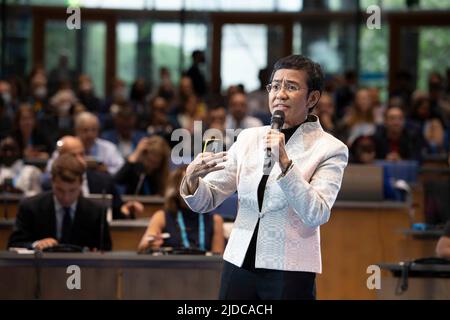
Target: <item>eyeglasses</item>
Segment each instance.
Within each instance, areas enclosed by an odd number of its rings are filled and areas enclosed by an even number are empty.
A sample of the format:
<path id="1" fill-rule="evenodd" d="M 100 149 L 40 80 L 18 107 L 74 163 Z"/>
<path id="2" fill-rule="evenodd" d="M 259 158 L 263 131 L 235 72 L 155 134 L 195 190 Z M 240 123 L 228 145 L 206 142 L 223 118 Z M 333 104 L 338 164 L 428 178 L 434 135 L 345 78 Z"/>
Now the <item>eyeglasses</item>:
<path id="1" fill-rule="evenodd" d="M 299 87 L 298 85 L 291 83 L 284 83 L 283 87 L 287 92 L 292 93 L 296 92 L 302 89 L 308 90 L 306 89 L 308 88 Z M 270 92 L 277 93 L 281 90 L 282 85 L 279 83 L 275 83 L 271 84 L 267 84 L 266 86 L 266 90 L 270 93 Z"/>

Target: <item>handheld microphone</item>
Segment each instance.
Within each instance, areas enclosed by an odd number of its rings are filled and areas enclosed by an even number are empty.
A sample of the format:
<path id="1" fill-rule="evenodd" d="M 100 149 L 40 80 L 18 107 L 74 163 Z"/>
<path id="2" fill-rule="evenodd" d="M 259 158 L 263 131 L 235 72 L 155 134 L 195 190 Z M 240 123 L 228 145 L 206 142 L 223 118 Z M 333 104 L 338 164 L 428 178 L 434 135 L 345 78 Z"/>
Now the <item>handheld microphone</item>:
<path id="1" fill-rule="evenodd" d="M 271 120 L 271 129 L 274 129 L 279 131 L 283 127 L 285 118 L 285 113 L 281 110 L 276 110 L 273 114 Z M 268 148 L 267 146 L 264 162 L 264 174 L 268 174 L 270 173 L 265 170 L 271 168 L 271 150 L 270 145 Z"/>

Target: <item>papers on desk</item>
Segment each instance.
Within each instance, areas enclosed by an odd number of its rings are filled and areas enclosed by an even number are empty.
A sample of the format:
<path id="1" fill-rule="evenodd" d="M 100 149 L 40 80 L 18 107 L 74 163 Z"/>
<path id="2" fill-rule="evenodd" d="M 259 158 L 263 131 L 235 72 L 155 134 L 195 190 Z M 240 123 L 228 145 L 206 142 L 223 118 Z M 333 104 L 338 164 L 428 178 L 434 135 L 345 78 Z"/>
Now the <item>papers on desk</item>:
<path id="1" fill-rule="evenodd" d="M 34 254 L 35 252 L 36 251 L 25 248 L 15 247 L 11 247 L 10 246 L 9 251 L 15 252 L 19 254 Z"/>

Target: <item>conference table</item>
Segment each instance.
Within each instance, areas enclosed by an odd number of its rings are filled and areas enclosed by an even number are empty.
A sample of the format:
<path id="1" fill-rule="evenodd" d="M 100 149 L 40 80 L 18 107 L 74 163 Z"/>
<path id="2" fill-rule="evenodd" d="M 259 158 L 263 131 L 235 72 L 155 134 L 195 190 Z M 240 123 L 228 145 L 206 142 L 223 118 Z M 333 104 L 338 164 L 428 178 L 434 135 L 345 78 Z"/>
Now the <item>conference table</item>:
<path id="1" fill-rule="evenodd" d="M 140 254 L 124 251 L 101 253 L 33 253 L 19 254 L 15 252 L 0 251 L 0 299 L 150 299 L 159 299 L 163 300 L 174 299 L 184 300 L 195 299 L 217 299 L 220 285 L 220 276 L 222 268 L 222 256 L 176 255 L 162 255 Z"/>
<path id="2" fill-rule="evenodd" d="M 336 202 L 332 210 L 330 220 L 320 227 L 321 233 L 322 267 L 322 273 L 317 278 L 317 295 L 319 299 L 368 299 L 375 300 L 377 296 L 376 290 L 372 290 L 367 287 L 367 280 L 369 276 L 368 268 L 382 261 L 398 261 L 415 259 L 434 255 L 434 249 L 437 239 L 429 241 L 424 241 L 405 233 L 405 229 L 409 229 L 415 219 L 412 215 L 410 204 L 401 202 L 379 201 L 381 202 Z"/>
<path id="3" fill-rule="evenodd" d="M 317 298 L 322 299 L 377 299 L 377 292 L 367 289 L 366 282 L 368 277 L 367 268 L 381 261 L 399 261 L 420 258 L 434 255 L 434 247 L 438 238 L 425 240 L 406 232 L 417 219 L 412 217 L 411 203 L 383 201 L 376 202 L 362 201 L 337 201 L 332 210 L 330 220 L 321 227 L 321 242 L 323 273 L 317 276 Z M 114 253 L 118 251 L 135 251 L 142 236 L 148 224 L 149 216 L 131 220 L 113 220 L 110 225 Z M 6 244 L 14 223 L 13 218 L 0 219 L 0 249 L 6 249 Z M 149 206 L 149 211 L 162 208 L 161 198 L 157 204 L 154 197 L 151 201 L 147 201 L 143 206 Z"/>

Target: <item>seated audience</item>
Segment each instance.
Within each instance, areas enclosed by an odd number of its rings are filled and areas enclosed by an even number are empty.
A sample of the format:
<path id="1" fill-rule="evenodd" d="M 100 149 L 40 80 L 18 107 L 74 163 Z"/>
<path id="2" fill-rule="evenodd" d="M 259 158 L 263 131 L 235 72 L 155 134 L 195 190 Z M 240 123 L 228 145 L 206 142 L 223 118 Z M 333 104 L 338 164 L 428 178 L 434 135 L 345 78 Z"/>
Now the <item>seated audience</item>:
<path id="1" fill-rule="evenodd" d="M 422 140 L 420 134 L 412 132 L 405 127 L 405 119 L 403 110 L 398 107 L 389 107 L 385 113 L 385 121 L 383 126 L 378 127 L 374 138 L 376 145 L 376 158 L 392 161 L 407 160 L 420 160 L 420 152 L 422 144 Z"/>
<path id="2" fill-rule="evenodd" d="M 41 192 L 40 180 L 41 172 L 37 167 L 29 165 L 25 165 L 21 158 L 20 149 L 16 141 L 11 137 L 7 137 L 0 141 L 0 190 L 10 192 L 22 193 L 26 196 L 32 196 Z"/>
<path id="3" fill-rule="evenodd" d="M 238 136 L 233 135 L 238 133 L 234 131 L 227 131 L 225 125 L 226 127 L 226 111 L 224 107 L 219 105 L 211 108 L 209 108 L 207 115 L 207 127 L 203 135 L 204 140 L 210 139 L 214 138 L 223 140 L 222 142 L 225 149 L 229 148 L 233 143 Z"/>
<path id="4" fill-rule="evenodd" d="M 356 93 L 354 103 L 350 106 L 341 122 L 340 122 L 336 133 L 339 139 L 350 146 L 356 138 L 362 135 L 366 135 L 369 136 L 374 134 L 376 128 L 374 115 L 373 104 L 368 89 L 359 89 Z"/>
<path id="5" fill-rule="evenodd" d="M 108 172 L 113 175 L 121 168 L 124 163 L 124 160 L 116 146 L 109 141 L 98 137 L 100 127 L 98 119 L 94 114 L 87 112 L 82 112 L 75 118 L 75 133 L 82 141 L 86 151 L 86 154 L 96 160 L 100 165 L 105 167 Z"/>
<path id="6" fill-rule="evenodd" d="M 106 131 L 101 134 L 102 138 L 111 142 L 116 145 L 121 154 L 124 159 L 131 154 L 135 149 L 138 143 L 145 135 L 145 133 L 136 129 L 136 115 L 134 112 L 132 107 L 128 105 L 120 106 L 116 113 L 113 116 L 114 128 Z"/>
<path id="7" fill-rule="evenodd" d="M 270 124 L 271 115 L 268 103 L 266 86 L 270 76 L 269 70 L 267 68 L 259 69 L 258 76 L 260 86 L 257 90 L 252 91 L 247 94 L 248 108 L 249 114 L 261 120 L 265 126 L 266 125 Z"/>
<path id="8" fill-rule="evenodd" d="M 85 167 L 77 158 L 69 154 L 63 154 L 55 160 L 52 167 L 52 191 L 43 193 L 37 196 L 23 200 L 19 206 L 14 230 L 9 239 L 8 247 L 25 247 L 41 250 L 61 244 L 70 244 L 88 248 L 92 250 L 111 250 L 112 247 L 108 223 L 106 220 L 105 209 L 96 203 L 85 198 L 81 194 L 81 189 Z"/>
<path id="9" fill-rule="evenodd" d="M 376 148 L 374 140 L 371 136 L 360 136 L 353 142 L 350 148 L 350 157 L 349 162 L 353 163 L 362 164 L 370 164 L 374 162 L 376 154 L 375 152 Z"/>
<path id="10" fill-rule="evenodd" d="M 53 142 L 45 135 L 46 134 L 37 127 L 35 113 L 28 104 L 22 104 L 18 109 L 15 118 L 15 126 L 14 135 L 19 145 L 22 154 L 25 159 L 40 159 L 47 160 L 53 149 Z"/>
<path id="11" fill-rule="evenodd" d="M 58 128 L 60 135 L 72 133 L 74 125 L 73 120 L 78 102 L 74 92 L 68 88 L 61 88 L 52 96 L 50 100 L 50 104 L 53 110 L 53 113 L 57 116 Z"/>
<path id="12" fill-rule="evenodd" d="M 166 140 L 169 144 L 173 146 L 176 142 L 171 142 L 171 135 L 173 131 L 178 126 L 169 118 L 168 111 L 169 106 L 167 101 L 164 97 L 160 96 L 155 96 L 150 100 L 149 104 L 149 108 L 148 112 L 147 121 L 145 125 L 145 130 L 149 136 L 156 135 L 160 136 Z"/>
<path id="13" fill-rule="evenodd" d="M 189 209 L 179 194 L 180 185 L 185 173 L 186 166 L 177 168 L 172 174 L 165 197 L 165 201 L 164 210 L 159 210 L 153 215 L 145 232 L 138 246 L 138 252 L 145 252 L 148 248 L 157 249 L 163 246 L 165 247 L 198 249 L 212 252 L 222 254 L 224 249 L 223 218 L 218 214 L 202 214 L 196 213 Z M 169 239 L 161 239 L 161 233 L 170 233 Z M 154 236 L 154 241 L 147 240 L 149 236 Z"/>
<path id="14" fill-rule="evenodd" d="M 116 183 L 125 186 L 125 194 L 142 195 L 164 195 L 166 183 L 168 176 L 169 169 L 170 149 L 164 139 L 158 136 L 149 137 L 141 139 L 136 149 L 127 159 L 124 165 L 117 173 L 115 177 Z"/>
<path id="15" fill-rule="evenodd" d="M 439 118 L 433 118 L 427 121 L 426 120 L 423 130 L 424 141 L 424 145 L 422 149 L 422 157 L 425 159 L 431 159 L 429 158 L 438 159 L 446 159 L 448 152 L 448 136 L 443 124 Z"/>
<path id="16" fill-rule="evenodd" d="M 4 138 L 5 137 L 12 132 L 12 121 L 11 117 L 7 114 L 7 112 L 3 98 L 3 97 L 0 96 L 0 139 Z"/>
<path id="17" fill-rule="evenodd" d="M 93 84 L 91 79 L 89 75 L 83 74 L 78 77 L 78 91 L 77 95 L 81 103 L 86 107 L 87 111 L 95 113 L 99 112 L 101 107 L 101 100 L 97 97 L 95 93 Z"/>
<path id="18" fill-rule="evenodd" d="M 164 98 L 168 103 L 170 105 L 175 97 L 175 89 L 171 79 L 170 70 L 166 67 L 162 66 L 159 70 L 159 79 L 160 81 L 159 86 L 156 91 L 156 96 L 160 96 Z"/>
<path id="19" fill-rule="evenodd" d="M 322 126 L 323 130 L 333 135 L 335 134 L 336 126 L 335 112 L 335 108 L 333 98 L 329 93 L 323 92 L 317 105 L 314 112 L 319 118 L 321 126 Z"/>
<path id="20" fill-rule="evenodd" d="M 238 92 L 233 94 L 229 97 L 228 106 L 229 113 L 226 120 L 226 129 L 244 129 L 252 127 L 257 127 L 262 126 L 262 122 L 258 119 L 249 115 L 248 114 L 248 110 L 247 97 L 245 93 Z"/>

